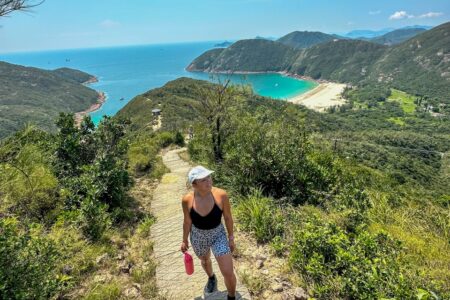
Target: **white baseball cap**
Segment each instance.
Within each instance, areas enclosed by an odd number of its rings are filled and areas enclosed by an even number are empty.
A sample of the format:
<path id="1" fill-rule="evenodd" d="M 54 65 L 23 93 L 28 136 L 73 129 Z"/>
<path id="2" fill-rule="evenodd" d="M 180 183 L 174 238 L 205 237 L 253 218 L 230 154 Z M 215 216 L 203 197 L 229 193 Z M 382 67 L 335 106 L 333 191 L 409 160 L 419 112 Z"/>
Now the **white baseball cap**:
<path id="1" fill-rule="evenodd" d="M 188 180 L 191 185 L 192 185 L 193 181 L 197 179 L 201 179 L 206 177 L 213 173 L 214 171 L 209 170 L 202 166 L 196 166 L 189 171 L 188 176 Z"/>

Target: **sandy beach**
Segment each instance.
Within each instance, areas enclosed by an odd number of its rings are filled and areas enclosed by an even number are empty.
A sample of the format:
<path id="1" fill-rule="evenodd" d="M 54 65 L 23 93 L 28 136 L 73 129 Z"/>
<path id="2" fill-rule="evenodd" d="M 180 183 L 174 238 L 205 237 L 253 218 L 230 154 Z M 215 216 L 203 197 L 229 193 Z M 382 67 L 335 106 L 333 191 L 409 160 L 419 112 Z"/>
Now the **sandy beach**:
<path id="1" fill-rule="evenodd" d="M 303 94 L 293 97 L 287 100 L 295 104 L 301 104 L 311 109 L 322 112 L 327 108 L 333 106 L 344 104 L 345 100 L 340 95 L 344 89 L 346 85 L 344 84 L 327 82 L 325 83 L 321 83 L 315 88 Z"/>

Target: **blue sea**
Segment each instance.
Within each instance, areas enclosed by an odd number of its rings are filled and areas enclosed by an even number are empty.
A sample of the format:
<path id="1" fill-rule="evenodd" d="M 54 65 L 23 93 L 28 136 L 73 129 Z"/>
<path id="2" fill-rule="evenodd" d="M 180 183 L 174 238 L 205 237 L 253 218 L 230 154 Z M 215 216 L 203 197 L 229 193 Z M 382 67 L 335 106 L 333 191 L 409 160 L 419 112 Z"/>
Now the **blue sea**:
<path id="1" fill-rule="evenodd" d="M 216 42 L 197 42 L 193 43 L 167 44 L 101 48 L 62 50 L 35 52 L 28 52 L 0 54 L 0 61 L 5 61 L 16 64 L 52 70 L 61 67 L 67 67 L 81 70 L 97 77 L 100 81 L 89 86 L 99 91 L 105 92 L 107 99 L 102 108 L 90 114 L 97 124 L 103 115 L 113 115 L 134 97 L 151 89 L 163 86 L 167 82 L 183 76 L 199 79 L 214 80 L 208 74 L 187 72 L 185 69 L 190 62 L 205 51 L 211 49 Z M 259 74 L 239 75 L 235 74 L 229 77 L 234 84 L 250 84 L 257 94 L 278 99 L 286 99 L 305 92 L 316 86 L 314 82 L 300 80 L 276 74 Z M 223 75 L 218 76 L 223 79 Z"/>

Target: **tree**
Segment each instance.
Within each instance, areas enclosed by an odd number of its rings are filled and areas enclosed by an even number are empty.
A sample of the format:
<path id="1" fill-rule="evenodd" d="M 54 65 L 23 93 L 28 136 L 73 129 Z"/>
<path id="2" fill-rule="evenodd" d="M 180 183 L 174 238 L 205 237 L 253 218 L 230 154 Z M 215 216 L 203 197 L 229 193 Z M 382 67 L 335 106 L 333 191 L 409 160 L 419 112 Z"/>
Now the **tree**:
<path id="1" fill-rule="evenodd" d="M 234 112 L 236 112 L 238 105 L 238 94 L 234 87 L 230 85 L 230 80 L 228 79 L 224 82 L 220 82 L 212 88 L 202 88 L 199 92 L 199 103 L 198 110 L 201 116 L 204 120 L 210 134 L 215 163 L 222 162 L 224 153 L 223 150 L 225 140 L 229 133 L 230 121 Z"/>
<path id="2" fill-rule="evenodd" d="M 32 8 L 37 6 L 43 3 L 46 0 L 0 0 L 0 17 L 2 17 L 6 16 L 15 11 L 28 11 Z"/>

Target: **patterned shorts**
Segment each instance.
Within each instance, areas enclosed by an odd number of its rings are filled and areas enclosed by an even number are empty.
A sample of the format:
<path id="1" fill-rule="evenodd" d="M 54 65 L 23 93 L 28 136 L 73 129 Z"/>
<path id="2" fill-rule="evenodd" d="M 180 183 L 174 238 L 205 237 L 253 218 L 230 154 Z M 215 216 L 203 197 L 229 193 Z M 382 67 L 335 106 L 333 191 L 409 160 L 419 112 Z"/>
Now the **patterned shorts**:
<path id="1" fill-rule="evenodd" d="M 211 248 L 214 255 L 216 257 L 231 253 L 231 252 L 226 234 L 225 229 L 222 223 L 215 228 L 206 230 L 202 229 L 199 229 L 192 225 L 190 235 L 190 240 L 194 251 L 197 256 L 203 256 L 207 254 Z"/>

